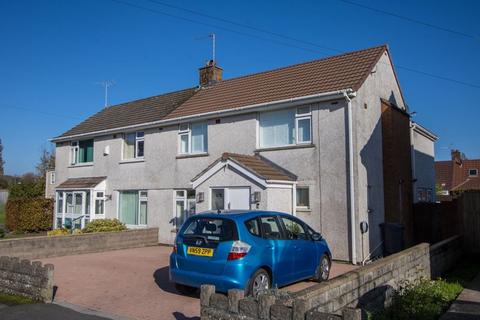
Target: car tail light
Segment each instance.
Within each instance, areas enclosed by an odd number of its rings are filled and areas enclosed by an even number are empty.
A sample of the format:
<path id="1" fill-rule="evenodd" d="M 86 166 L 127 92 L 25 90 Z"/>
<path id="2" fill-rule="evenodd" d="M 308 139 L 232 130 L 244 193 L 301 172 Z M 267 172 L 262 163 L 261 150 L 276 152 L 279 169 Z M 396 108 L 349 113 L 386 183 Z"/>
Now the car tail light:
<path id="1" fill-rule="evenodd" d="M 242 258 L 247 255 L 251 247 L 250 245 L 244 242 L 240 241 L 234 241 L 232 245 L 231 249 L 228 255 L 228 260 L 236 260 Z"/>

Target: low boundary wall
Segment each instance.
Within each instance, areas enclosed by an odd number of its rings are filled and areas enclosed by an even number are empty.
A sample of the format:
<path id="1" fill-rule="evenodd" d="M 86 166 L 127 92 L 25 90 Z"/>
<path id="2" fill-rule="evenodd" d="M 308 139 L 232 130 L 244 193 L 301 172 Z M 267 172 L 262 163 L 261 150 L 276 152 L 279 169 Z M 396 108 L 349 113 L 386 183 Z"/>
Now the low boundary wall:
<path id="1" fill-rule="evenodd" d="M 0 255 L 30 259 L 35 259 L 97 252 L 158 245 L 158 228 L 149 228 L 147 229 L 141 229 L 129 230 L 118 232 L 110 232 L 60 236 L 45 236 L 4 240 L 0 240 Z"/>
<path id="2" fill-rule="evenodd" d="M 20 260 L 19 258 L 2 256 L 0 259 L 0 292 L 3 293 L 24 296 L 36 301 L 47 302 L 51 302 L 53 297 L 53 280 L 54 266 L 51 264 L 47 264 L 43 266 L 41 262 L 37 261 L 33 262 L 29 260 Z"/>
<path id="3" fill-rule="evenodd" d="M 295 293 L 273 292 L 255 299 L 251 297 L 243 298 L 243 291 L 235 290 L 230 290 L 227 296 L 215 293 L 215 287 L 208 285 L 202 286 L 201 297 L 201 312 L 202 320 L 269 319 L 281 320 L 328 319 L 361 319 L 361 309 L 370 310 L 379 309 L 389 304 L 394 292 L 403 281 L 414 281 L 423 278 L 431 278 L 432 271 L 435 276 L 442 274 L 453 266 L 454 260 L 461 252 L 461 238 L 453 237 L 430 247 L 428 243 L 423 243 L 384 258 L 323 283 L 317 284 Z"/>

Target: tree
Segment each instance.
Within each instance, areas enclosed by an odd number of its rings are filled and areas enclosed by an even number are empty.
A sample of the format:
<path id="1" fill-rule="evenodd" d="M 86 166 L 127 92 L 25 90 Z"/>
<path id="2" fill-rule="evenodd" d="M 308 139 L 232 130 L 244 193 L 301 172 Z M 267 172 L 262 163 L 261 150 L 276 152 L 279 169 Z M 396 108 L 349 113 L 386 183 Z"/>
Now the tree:
<path id="1" fill-rule="evenodd" d="M 44 197 L 44 179 L 38 177 L 33 173 L 30 172 L 23 175 L 17 182 L 10 185 L 9 190 L 9 198 L 15 199 L 16 198 L 29 198 Z"/>
<path id="2" fill-rule="evenodd" d="M 36 167 L 36 169 L 37 173 L 40 178 L 45 178 L 46 173 L 47 171 L 55 168 L 55 154 L 53 149 L 49 151 L 44 147 L 41 152 L 40 160 Z"/>
<path id="3" fill-rule="evenodd" d="M 0 141 L 0 176 L 1 178 L 4 174 L 4 163 L 5 163 L 3 159 L 3 146 L 1 138 Z"/>

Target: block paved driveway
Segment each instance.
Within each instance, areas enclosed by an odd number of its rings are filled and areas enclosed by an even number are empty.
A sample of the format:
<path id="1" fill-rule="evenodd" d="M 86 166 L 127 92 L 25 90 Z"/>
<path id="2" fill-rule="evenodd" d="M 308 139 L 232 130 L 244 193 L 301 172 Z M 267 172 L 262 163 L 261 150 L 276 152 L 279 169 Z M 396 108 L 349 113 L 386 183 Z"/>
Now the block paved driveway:
<path id="1" fill-rule="evenodd" d="M 199 319 L 199 295 L 185 296 L 178 293 L 168 279 L 168 266 L 171 247 L 161 246 L 111 251 L 98 253 L 42 259 L 43 263 L 51 263 L 55 265 L 54 280 L 57 289 L 54 301 L 65 301 L 72 304 L 110 314 L 135 319 L 155 320 L 162 319 L 175 319 L 179 320 L 192 319 Z M 334 263 L 332 269 L 331 278 L 356 268 L 351 265 Z M 283 290 L 296 291 L 315 284 L 310 281 L 305 281 L 283 288 Z"/>

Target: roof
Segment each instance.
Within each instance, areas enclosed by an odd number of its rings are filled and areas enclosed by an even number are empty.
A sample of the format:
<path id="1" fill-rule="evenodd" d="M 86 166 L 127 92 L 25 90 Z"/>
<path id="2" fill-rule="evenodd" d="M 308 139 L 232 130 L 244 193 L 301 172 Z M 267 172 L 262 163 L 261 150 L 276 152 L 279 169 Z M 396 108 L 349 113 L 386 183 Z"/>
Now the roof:
<path id="1" fill-rule="evenodd" d="M 63 134 L 57 138 L 67 137 L 75 135 L 92 133 L 98 131 L 118 128 L 163 120 L 175 119 L 181 117 L 198 115 L 210 112 L 226 111 L 237 108 L 312 95 L 351 89 L 355 91 L 360 88 L 383 53 L 388 50 L 386 45 L 371 48 L 298 64 L 273 70 L 220 81 L 210 86 L 198 89 L 192 88 L 121 104 L 104 109 Z"/>
<path id="2" fill-rule="evenodd" d="M 190 115 L 194 113 L 201 113 L 226 110 L 234 108 L 292 98 L 347 89 L 358 90 L 383 53 L 387 50 L 386 45 L 331 57 L 246 76 L 221 81 L 212 86 L 201 89 L 191 98 L 167 116 L 167 118 L 173 118 Z"/>
<path id="3" fill-rule="evenodd" d="M 222 154 L 222 156 L 210 165 L 191 180 L 193 183 L 213 168 L 220 162 L 232 161 L 256 176 L 266 181 L 270 180 L 287 181 L 296 181 L 296 176 L 265 158 L 259 155 L 245 155 L 233 153 L 226 153 L 228 152 Z"/>
<path id="4" fill-rule="evenodd" d="M 452 186 L 452 161 L 436 161 L 435 163 L 435 167 L 436 183 L 440 185 L 443 188 L 441 189 L 450 190 Z"/>
<path id="5" fill-rule="evenodd" d="M 55 188 L 58 188 L 56 189 L 71 188 L 93 188 L 106 179 L 106 177 L 89 177 L 85 178 L 70 178 L 63 182 Z"/>
<path id="6" fill-rule="evenodd" d="M 454 160 L 442 161 L 435 161 L 436 183 L 439 184 L 445 190 L 457 191 L 464 190 L 480 190 L 480 176 L 469 176 L 469 169 L 476 169 L 480 175 L 480 159 L 463 159 L 458 163 L 454 163 Z"/>
<path id="7" fill-rule="evenodd" d="M 460 184 L 456 186 L 451 189 L 453 191 L 459 191 L 476 190 L 480 190 L 480 178 L 476 177 L 474 178 L 468 178 L 463 182 Z"/>
<path id="8" fill-rule="evenodd" d="M 172 111 L 195 94 L 196 88 L 191 88 L 146 98 L 108 107 L 95 114 L 71 129 L 62 134 L 59 138 L 73 135 L 99 131 L 109 129 L 119 128 L 161 120 Z"/>

